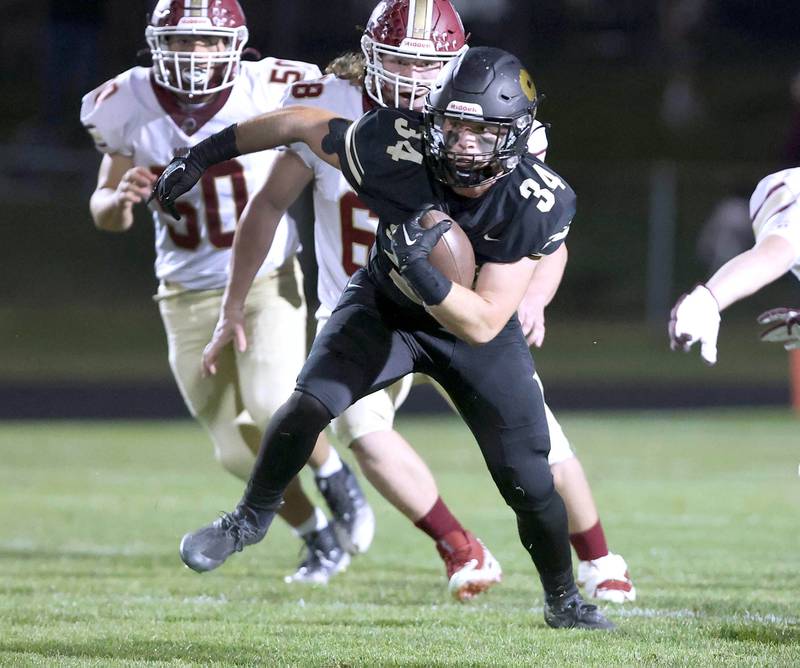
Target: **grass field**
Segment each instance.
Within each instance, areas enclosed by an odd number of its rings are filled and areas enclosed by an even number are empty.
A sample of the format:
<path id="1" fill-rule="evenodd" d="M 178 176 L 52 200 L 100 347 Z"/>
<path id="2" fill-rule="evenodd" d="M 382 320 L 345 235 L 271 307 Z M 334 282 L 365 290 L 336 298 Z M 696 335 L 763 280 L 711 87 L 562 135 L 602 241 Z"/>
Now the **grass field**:
<path id="1" fill-rule="evenodd" d="M 278 523 L 263 543 L 235 556 L 220 570 L 200 576 L 182 567 L 176 553 L 179 536 L 234 505 L 243 487 L 215 466 L 204 434 L 190 422 L 0 424 L 0 664 L 7 665 L 516 665 L 800 665 L 798 518 L 800 491 L 797 419 L 782 411 L 738 411 L 734 412 L 655 414 L 568 414 L 562 419 L 589 472 L 612 548 L 626 556 L 640 596 L 634 605 L 606 610 L 620 627 L 616 634 L 552 631 L 542 621 L 540 592 L 530 560 L 517 541 L 513 518 L 488 479 L 476 447 L 454 419 L 401 421 L 401 428 L 419 448 L 435 472 L 444 497 L 468 527 L 484 539 L 504 566 L 505 582 L 469 606 L 448 600 L 442 567 L 430 541 L 368 489 L 380 523 L 372 550 L 354 561 L 349 571 L 323 589 L 284 585 L 281 578 L 296 565 L 298 542 Z"/>
<path id="2" fill-rule="evenodd" d="M 628 383 L 657 386 L 697 383 L 737 385 L 745 378 L 754 385 L 787 383 L 787 358 L 780 346 L 768 346 L 759 342 L 754 317 L 762 310 L 785 302 L 777 300 L 758 303 L 749 302 L 733 315 L 727 314 L 719 343 L 719 364 L 711 370 L 700 362 L 698 352 L 687 355 L 670 353 L 665 322 L 654 329 L 639 320 L 587 322 L 555 315 L 548 319 L 546 346 L 533 354 L 547 384 Z M 155 305 L 135 309 L 95 307 L 79 309 L 68 303 L 62 307 L 0 308 L 0 339 L 7 342 L 7 354 L 0 357 L 0 377 L 6 382 L 63 383 L 139 381 L 161 381 L 172 385 L 163 330 Z"/>

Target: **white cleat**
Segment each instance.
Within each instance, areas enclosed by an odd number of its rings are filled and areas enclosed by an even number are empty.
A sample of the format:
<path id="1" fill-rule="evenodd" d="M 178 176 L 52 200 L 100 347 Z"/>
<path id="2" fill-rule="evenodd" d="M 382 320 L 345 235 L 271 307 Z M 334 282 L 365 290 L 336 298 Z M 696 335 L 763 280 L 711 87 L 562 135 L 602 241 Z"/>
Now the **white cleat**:
<path id="1" fill-rule="evenodd" d="M 578 585 L 583 588 L 587 598 L 593 598 L 620 604 L 634 601 L 636 597 L 636 591 L 630 578 L 627 565 L 622 556 L 609 552 L 606 556 L 590 561 L 580 561 L 576 581 Z"/>
<path id="2" fill-rule="evenodd" d="M 375 516 L 363 493 L 357 479 L 347 465 L 343 463 L 342 470 L 326 478 L 315 477 L 315 481 L 333 515 L 333 527 L 339 542 L 344 549 L 352 555 L 365 553 L 371 545 L 375 531 Z"/>
<path id="3" fill-rule="evenodd" d="M 326 585 L 331 577 L 346 570 L 350 562 L 350 555 L 342 549 L 337 540 L 332 525 L 328 526 L 318 531 L 314 531 L 303 537 L 306 548 L 305 557 L 294 574 L 286 576 L 283 580 L 288 584 L 298 582 L 302 583 Z"/>

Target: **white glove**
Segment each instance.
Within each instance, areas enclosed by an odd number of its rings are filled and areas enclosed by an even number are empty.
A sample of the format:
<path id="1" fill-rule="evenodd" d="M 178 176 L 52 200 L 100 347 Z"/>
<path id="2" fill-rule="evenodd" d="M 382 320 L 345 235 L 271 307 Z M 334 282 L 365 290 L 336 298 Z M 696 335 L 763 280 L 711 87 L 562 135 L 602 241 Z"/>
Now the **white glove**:
<path id="1" fill-rule="evenodd" d="M 690 293 L 682 295 L 673 308 L 670 315 L 669 328 L 670 346 L 672 350 L 681 350 L 687 353 L 695 342 L 699 341 L 701 346 L 700 350 L 701 356 L 708 365 L 714 365 L 717 360 L 717 343 L 720 321 L 719 309 L 716 299 L 707 287 L 700 284 Z"/>
<path id="2" fill-rule="evenodd" d="M 771 325 L 760 334 L 760 340 L 767 342 L 776 342 L 783 343 L 785 350 L 800 349 L 800 309 L 782 308 L 777 308 L 765 312 L 758 316 L 757 322 L 762 325 Z"/>

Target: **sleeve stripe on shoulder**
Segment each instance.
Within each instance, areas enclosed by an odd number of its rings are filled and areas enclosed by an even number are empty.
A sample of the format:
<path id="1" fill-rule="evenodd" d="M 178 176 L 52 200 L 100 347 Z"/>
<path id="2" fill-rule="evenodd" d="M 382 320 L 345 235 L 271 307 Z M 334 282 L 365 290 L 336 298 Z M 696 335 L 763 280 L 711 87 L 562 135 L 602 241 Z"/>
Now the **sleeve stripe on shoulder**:
<path id="1" fill-rule="evenodd" d="M 359 122 L 351 123 L 345 134 L 345 150 L 349 169 L 358 186 L 362 185 L 364 171 L 359 160 L 355 146 L 355 130 Z"/>
<path id="2" fill-rule="evenodd" d="M 771 189 L 767 194 L 764 200 L 755 212 L 752 218 L 752 224 L 753 228 L 756 232 L 761 229 L 768 220 L 785 209 L 797 200 L 797 195 L 788 188 L 785 183 L 780 183 Z"/>
<path id="3" fill-rule="evenodd" d="M 541 250 L 543 250 L 552 244 L 563 239 L 568 235 L 570 228 L 570 223 L 561 230 L 557 232 L 549 237 L 547 242 L 543 245 Z"/>
<path id="4" fill-rule="evenodd" d="M 752 218 L 753 222 L 757 218 L 759 213 L 763 207 L 766 202 L 774 192 L 780 188 L 786 186 L 785 182 L 780 182 L 774 186 L 768 191 L 763 200 L 756 211 L 753 213 Z"/>

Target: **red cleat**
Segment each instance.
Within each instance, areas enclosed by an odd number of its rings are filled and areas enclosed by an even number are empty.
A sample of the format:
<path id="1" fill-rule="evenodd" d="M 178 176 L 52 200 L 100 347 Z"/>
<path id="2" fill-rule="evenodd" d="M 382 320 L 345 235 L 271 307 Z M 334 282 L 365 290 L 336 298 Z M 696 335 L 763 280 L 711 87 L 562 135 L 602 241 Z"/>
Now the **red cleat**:
<path id="1" fill-rule="evenodd" d="M 436 547 L 445 564 L 449 581 L 449 590 L 453 597 L 462 602 L 469 600 L 489 589 L 493 585 L 501 581 L 502 571 L 499 563 L 482 543 L 470 531 L 452 531 L 437 542 Z"/>

